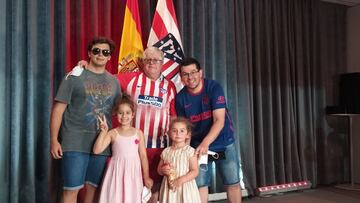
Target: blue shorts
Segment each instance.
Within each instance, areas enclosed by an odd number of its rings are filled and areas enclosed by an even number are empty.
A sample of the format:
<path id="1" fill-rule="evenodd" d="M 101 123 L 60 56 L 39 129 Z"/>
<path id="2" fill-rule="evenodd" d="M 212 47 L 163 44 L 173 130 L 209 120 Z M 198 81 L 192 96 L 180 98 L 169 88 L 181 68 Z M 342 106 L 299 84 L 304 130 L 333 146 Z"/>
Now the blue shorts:
<path id="1" fill-rule="evenodd" d="M 76 190 L 82 188 L 84 185 L 86 183 L 96 187 L 100 184 L 105 166 L 106 161 L 108 156 L 89 154 L 91 153 L 68 151 L 63 153 L 62 161 L 63 183 L 63 189 L 68 190 Z"/>
<path id="2" fill-rule="evenodd" d="M 234 143 L 227 146 L 226 145 L 225 154 L 225 159 L 212 161 L 209 161 L 206 167 L 201 166 L 199 170 L 199 174 L 196 179 L 197 186 L 200 188 L 201 187 L 207 187 L 211 185 L 211 179 L 212 177 L 216 177 L 216 174 L 213 174 L 215 171 L 211 169 L 212 162 L 215 162 L 216 168 L 220 173 L 223 183 L 223 185 L 229 185 L 227 186 L 239 184 L 240 180 L 240 160 L 238 155 L 237 154 Z"/>

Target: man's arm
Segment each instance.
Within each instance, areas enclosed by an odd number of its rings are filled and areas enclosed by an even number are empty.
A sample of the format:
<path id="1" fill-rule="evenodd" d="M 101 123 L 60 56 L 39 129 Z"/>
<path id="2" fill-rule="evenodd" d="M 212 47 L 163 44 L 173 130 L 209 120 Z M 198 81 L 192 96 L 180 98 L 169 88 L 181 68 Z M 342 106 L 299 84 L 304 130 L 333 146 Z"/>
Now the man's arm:
<path id="1" fill-rule="evenodd" d="M 133 78 L 139 75 L 141 73 L 139 72 L 126 72 L 124 73 L 118 73 L 114 75 L 117 77 L 117 78 L 120 85 L 121 89 L 125 94 L 127 90 L 127 87 Z"/>
<path id="2" fill-rule="evenodd" d="M 176 93 L 176 90 L 174 89 L 170 90 L 172 91 L 171 93 L 173 94 L 173 98 L 171 100 L 169 105 L 171 106 L 169 106 L 170 114 L 171 118 L 173 118 L 177 117 L 176 104 L 175 105 L 176 101 L 175 97 Z"/>
<path id="3" fill-rule="evenodd" d="M 50 122 L 50 148 L 51 146 L 50 151 L 54 159 L 60 159 L 62 156 L 63 155 L 61 146 L 58 140 L 58 136 L 64 112 L 67 106 L 67 104 L 66 103 L 56 102 L 55 103 L 52 110 Z"/>
<path id="4" fill-rule="evenodd" d="M 199 156 L 205 154 L 207 154 L 209 147 L 209 146 L 217 137 L 223 128 L 224 126 L 226 110 L 225 108 L 219 108 L 221 109 L 216 109 L 212 111 L 213 123 L 207 135 L 196 149 L 195 154 Z"/>

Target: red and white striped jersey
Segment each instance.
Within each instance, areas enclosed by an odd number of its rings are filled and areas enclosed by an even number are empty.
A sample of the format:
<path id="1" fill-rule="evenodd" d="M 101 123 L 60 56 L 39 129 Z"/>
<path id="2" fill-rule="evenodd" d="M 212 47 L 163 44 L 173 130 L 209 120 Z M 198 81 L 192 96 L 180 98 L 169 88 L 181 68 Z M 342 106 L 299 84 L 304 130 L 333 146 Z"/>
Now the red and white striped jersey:
<path id="1" fill-rule="evenodd" d="M 117 74 L 122 90 L 131 96 L 133 100 L 137 105 L 134 126 L 144 132 L 145 143 L 147 148 L 166 148 L 169 144 L 169 138 L 167 134 L 169 128 L 170 118 L 172 116 L 176 116 L 175 105 L 175 101 L 176 89 L 174 83 L 162 76 L 157 81 L 153 81 L 147 77 L 143 72 L 133 72 L 129 73 Z"/>

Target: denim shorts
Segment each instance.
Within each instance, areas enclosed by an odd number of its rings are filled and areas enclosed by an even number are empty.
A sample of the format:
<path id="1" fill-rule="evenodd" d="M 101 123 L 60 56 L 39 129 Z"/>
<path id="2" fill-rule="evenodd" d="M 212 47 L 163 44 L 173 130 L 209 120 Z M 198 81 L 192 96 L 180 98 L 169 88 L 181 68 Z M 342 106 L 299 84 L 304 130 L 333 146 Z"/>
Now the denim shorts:
<path id="1" fill-rule="evenodd" d="M 215 162 L 216 168 L 221 176 L 223 183 L 223 185 L 234 185 L 239 183 L 240 181 L 240 173 L 239 175 L 240 169 L 240 160 L 237 154 L 234 143 L 227 146 L 226 145 L 225 154 L 225 159 L 220 160 L 210 161 L 208 162 L 207 167 L 200 167 L 199 172 L 199 174 L 196 179 L 197 186 L 200 187 L 210 186 L 211 182 L 211 178 L 216 176 L 212 173 L 216 172 L 213 170 L 211 170 L 211 166 L 212 162 Z"/>
<path id="2" fill-rule="evenodd" d="M 68 151 L 63 153 L 62 161 L 63 183 L 63 188 L 67 190 L 74 190 L 79 189 L 83 187 L 85 183 L 89 184 L 96 187 L 100 184 L 105 166 L 106 161 L 108 156 L 90 154 L 90 153 L 72 151 Z"/>

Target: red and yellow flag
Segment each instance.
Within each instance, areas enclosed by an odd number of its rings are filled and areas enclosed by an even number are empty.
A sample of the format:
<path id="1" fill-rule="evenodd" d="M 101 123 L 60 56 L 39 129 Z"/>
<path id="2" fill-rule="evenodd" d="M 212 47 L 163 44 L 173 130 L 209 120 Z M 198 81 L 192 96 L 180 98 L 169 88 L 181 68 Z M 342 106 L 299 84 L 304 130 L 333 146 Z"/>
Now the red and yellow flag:
<path id="1" fill-rule="evenodd" d="M 122 34 L 120 45 L 119 55 L 118 62 L 118 72 L 130 72 L 139 70 L 138 59 L 142 56 L 143 48 L 141 33 L 141 28 L 139 11 L 138 6 L 138 0 L 127 0 L 126 5 L 124 19 Z"/>

